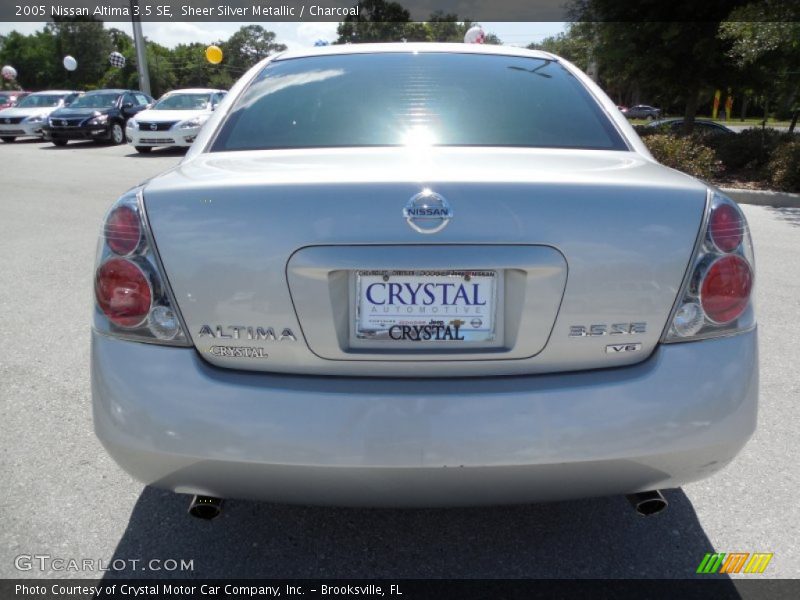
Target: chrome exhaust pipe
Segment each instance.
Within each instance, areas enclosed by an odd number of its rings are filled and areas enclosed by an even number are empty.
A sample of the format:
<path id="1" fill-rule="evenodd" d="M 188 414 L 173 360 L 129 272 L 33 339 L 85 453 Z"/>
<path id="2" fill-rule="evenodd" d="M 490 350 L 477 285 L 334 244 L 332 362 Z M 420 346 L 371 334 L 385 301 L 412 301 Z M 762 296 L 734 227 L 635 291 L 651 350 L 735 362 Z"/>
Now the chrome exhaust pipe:
<path id="1" fill-rule="evenodd" d="M 195 495 L 192 499 L 188 510 L 189 514 L 194 517 L 205 520 L 211 520 L 217 517 L 221 513 L 222 509 L 223 500 L 215 497 Z"/>
<path id="2" fill-rule="evenodd" d="M 660 491 L 655 490 L 626 495 L 626 498 L 640 516 L 652 516 L 664 510 L 669 504 Z"/>

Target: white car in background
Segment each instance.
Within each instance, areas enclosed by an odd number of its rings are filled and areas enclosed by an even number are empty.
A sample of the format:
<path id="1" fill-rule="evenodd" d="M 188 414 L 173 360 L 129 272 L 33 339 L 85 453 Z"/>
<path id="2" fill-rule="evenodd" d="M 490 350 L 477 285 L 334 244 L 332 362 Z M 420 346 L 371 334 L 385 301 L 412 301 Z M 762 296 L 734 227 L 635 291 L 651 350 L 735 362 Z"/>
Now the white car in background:
<path id="1" fill-rule="evenodd" d="M 3 142 L 12 143 L 19 137 L 43 137 L 42 127 L 46 122 L 48 116 L 56 109 L 68 105 L 83 92 L 67 90 L 50 90 L 29 94 L 13 107 L 0 111 L 0 138 Z"/>
<path id="2" fill-rule="evenodd" d="M 154 106 L 140 113 L 128 121 L 126 129 L 126 139 L 140 153 L 150 152 L 154 147 L 187 147 L 191 145 L 201 128 L 224 97 L 227 91 L 218 89 L 197 88 L 171 91 L 162 96 Z"/>

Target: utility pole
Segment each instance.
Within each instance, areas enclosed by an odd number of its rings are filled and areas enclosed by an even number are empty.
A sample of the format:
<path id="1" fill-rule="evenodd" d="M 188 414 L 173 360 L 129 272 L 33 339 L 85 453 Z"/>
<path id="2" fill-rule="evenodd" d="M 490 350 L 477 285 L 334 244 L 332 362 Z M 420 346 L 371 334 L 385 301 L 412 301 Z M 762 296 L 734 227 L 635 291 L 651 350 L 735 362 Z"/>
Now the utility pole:
<path id="1" fill-rule="evenodd" d="M 139 89 L 146 94 L 152 96 L 151 92 L 148 68 L 146 54 L 145 41 L 143 36 L 140 17 L 136 15 L 138 11 L 138 0 L 130 0 L 132 20 L 133 34 L 137 58 L 137 65 L 139 80 Z"/>

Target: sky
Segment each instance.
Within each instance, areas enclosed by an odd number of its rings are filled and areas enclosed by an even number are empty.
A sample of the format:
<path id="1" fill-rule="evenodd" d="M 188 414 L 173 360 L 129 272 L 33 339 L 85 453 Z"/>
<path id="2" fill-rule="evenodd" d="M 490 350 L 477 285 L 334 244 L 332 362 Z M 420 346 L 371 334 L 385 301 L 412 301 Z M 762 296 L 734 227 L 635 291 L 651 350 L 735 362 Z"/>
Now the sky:
<path id="1" fill-rule="evenodd" d="M 173 47 L 178 44 L 196 42 L 211 44 L 215 41 L 226 39 L 242 26 L 252 24 L 240 22 L 143 22 L 142 26 L 145 37 L 164 46 Z M 267 22 L 260 25 L 276 33 L 277 41 L 285 44 L 291 49 L 313 46 L 314 42 L 320 39 L 331 41 L 336 40 L 336 22 Z M 565 29 L 565 23 L 555 22 L 483 22 L 482 26 L 487 33 L 495 33 L 506 45 L 525 46 L 532 42 L 538 42 L 547 37 L 557 34 Z M 0 34 L 6 34 L 13 30 L 28 34 L 43 28 L 45 24 L 41 22 L 22 23 L 0 22 Z M 131 33 L 131 24 L 127 22 L 109 22 L 105 25 Z"/>

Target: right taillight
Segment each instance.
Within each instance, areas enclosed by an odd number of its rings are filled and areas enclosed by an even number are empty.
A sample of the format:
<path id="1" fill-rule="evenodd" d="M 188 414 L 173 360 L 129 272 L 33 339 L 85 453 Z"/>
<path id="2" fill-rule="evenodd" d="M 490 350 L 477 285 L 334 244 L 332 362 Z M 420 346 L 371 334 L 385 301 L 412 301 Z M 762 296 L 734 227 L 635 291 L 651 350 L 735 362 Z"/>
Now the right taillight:
<path id="1" fill-rule="evenodd" d="M 734 334 L 752 329 L 755 324 L 752 297 L 754 278 L 754 264 L 752 244 L 745 217 L 735 202 L 718 192 L 710 192 L 709 203 L 697 249 L 693 257 L 691 268 L 683 285 L 662 341 L 667 342 L 687 341 Z"/>
<path id="2" fill-rule="evenodd" d="M 140 191 L 135 190 L 125 195 L 114 204 L 105 219 L 98 247 L 94 284 L 95 304 L 94 326 L 97 331 L 111 336 L 146 342 L 188 346 L 189 342 L 174 300 L 161 267 L 147 223 Z"/>

